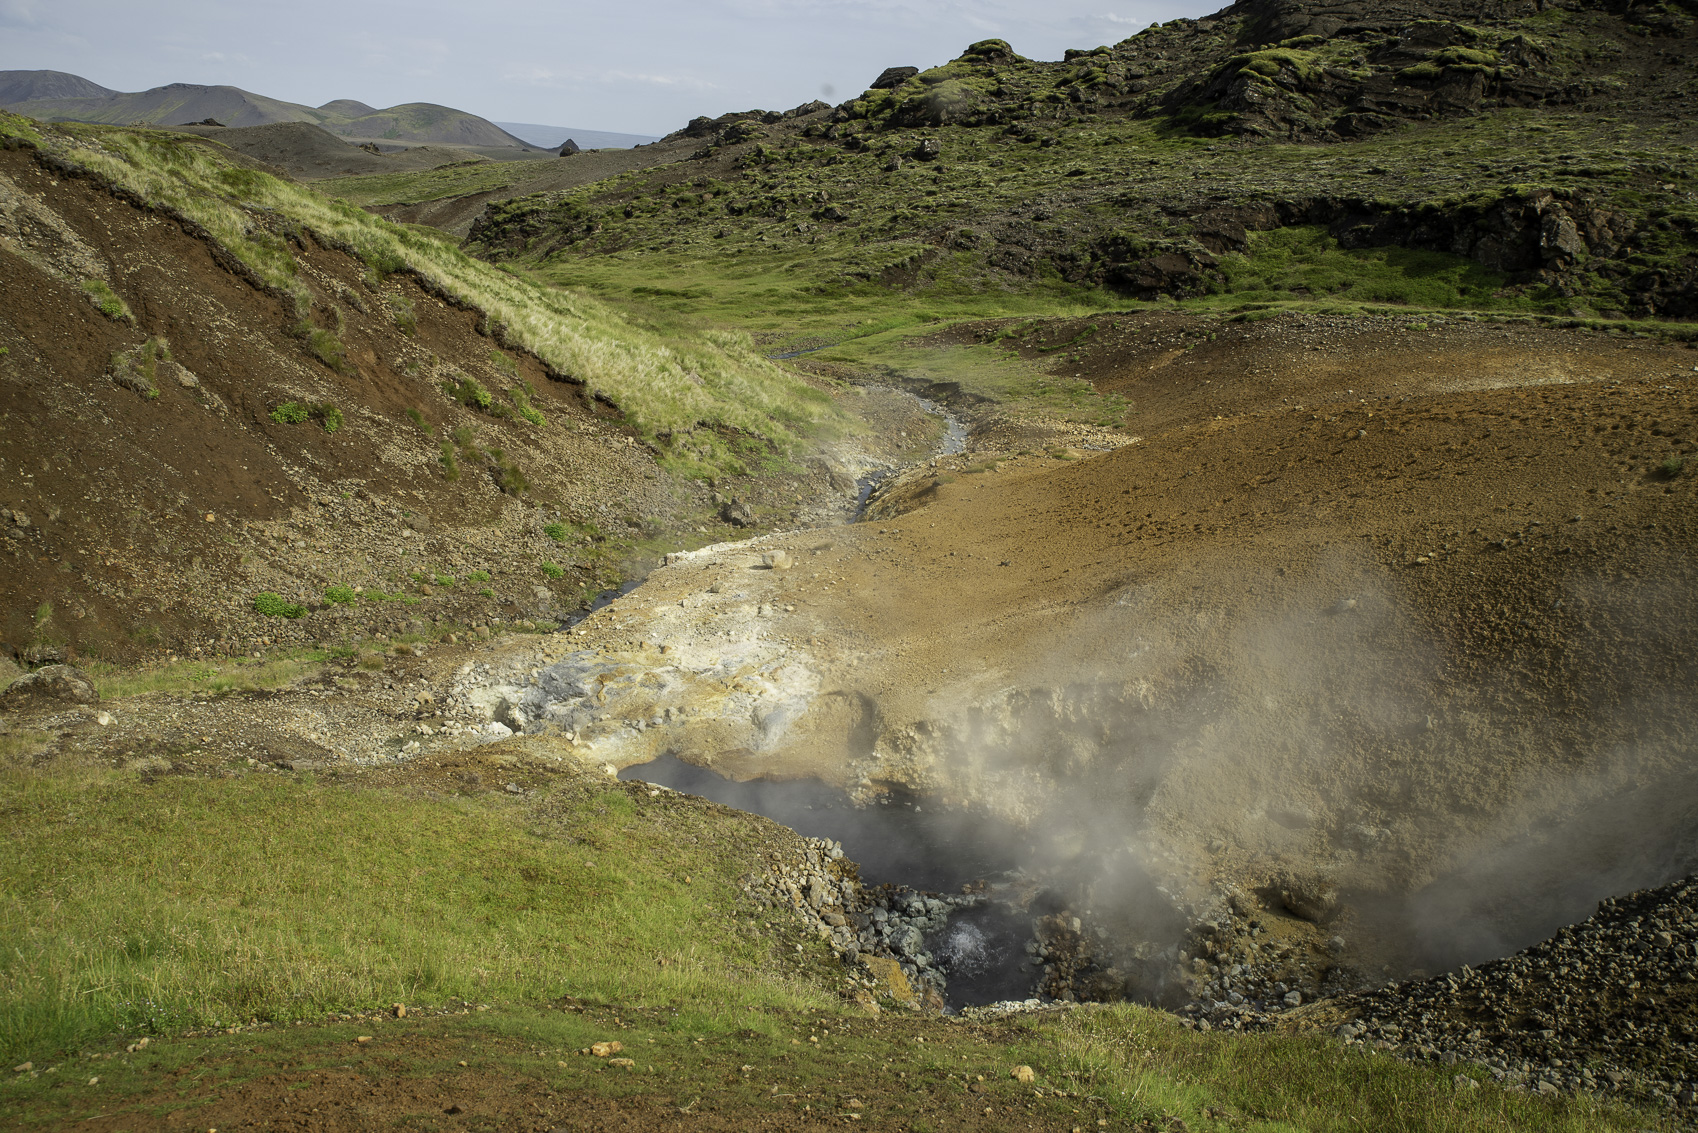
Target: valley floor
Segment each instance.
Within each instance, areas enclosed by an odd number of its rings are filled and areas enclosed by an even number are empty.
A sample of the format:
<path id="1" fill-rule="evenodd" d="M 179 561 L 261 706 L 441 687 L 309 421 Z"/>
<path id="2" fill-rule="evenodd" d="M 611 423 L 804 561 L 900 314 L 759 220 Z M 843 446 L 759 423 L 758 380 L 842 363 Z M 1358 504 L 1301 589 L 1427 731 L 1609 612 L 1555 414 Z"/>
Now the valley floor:
<path id="1" fill-rule="evenodd" d="M 1350 969 L 1361 975 L 1503 953 L 1680 864 L 1684 817 L 1694 478 L 1680 463 L 1698 434 L 1691 352 L 1650 341 L 1483 325 L 1274 320 L 1249 326 L 1171 316 L 1113 316 L 1059 363 L 1041 349 L 1084 328 L 1028 324 L 1001 347 L 1130 399 L 1132 428 L 1113 430 L 1003 409 L 926 372 L 937 353 L 985 340 L 973 326 L 908 346 L 916 365 L 869 370 L 822 360 L 839 377 L 906 383 L 952 401 L 976 426 L 970 453 L 925 461 L 883 486 L 862 524 L 759 536 L 686 554 L 571 633 L 455 643 L 428 634 L 342 651 L 97 669 L 101 703 L 12 705 L 2 734 L 10 833 L 7 935 L 34 958 L 5 970 L 14 1072 L 0 1103 L 23 1126 L 341 1128 L 1359 1128 L 1581 1128 L 1642 1127 L 1646 1116 L 1584 1100 L 1457 1083 L 1457 1066 L 1413 1065 L 1321 1036 L 1200 1034 L 1143 1007 L 1086 1007 L 974 1024 L 856 1006 L 837 958 L 799 922 L 748 903 L 746 881 L 795 845 L 787 830 L 710 804 L 611 781 L 603 772 L 671 749 L 733 775 L 816 775 L 871 796 L 903 786 L 1057 835 L 1032 868 L 1093 891 L 1080 861 L 1129 860 L 1184 894 L 1245 893 L 1295 934 L 1298 978 L 1322 979 L 1324 937 L 1265 892 L 1278 871 L 1323 872 L 1343 886 Z M 554 719 L 521 696 L 557 666 L 591 663 L 638 681 L 663 670 L 691 684 L 677 704 L 607 683 L 601 704 Z M 781 668 L 807 672 L 806 695 L 831 710 L 798 716 L 762 750 L 734 732 Z M 1468 924 L 1491 902 L 1493 938 L 1411 935 L 1407 900 L 1431 923 Z M 1190 995 L 1226 995 L 1234 954 L 1180 975 Z M 574 1052 L 619 1038 L 631 1067 Z M 528 734 L 492 743 L 492 714 Z M 1583 880 L 1545 900 L 1553 875 Z"/>

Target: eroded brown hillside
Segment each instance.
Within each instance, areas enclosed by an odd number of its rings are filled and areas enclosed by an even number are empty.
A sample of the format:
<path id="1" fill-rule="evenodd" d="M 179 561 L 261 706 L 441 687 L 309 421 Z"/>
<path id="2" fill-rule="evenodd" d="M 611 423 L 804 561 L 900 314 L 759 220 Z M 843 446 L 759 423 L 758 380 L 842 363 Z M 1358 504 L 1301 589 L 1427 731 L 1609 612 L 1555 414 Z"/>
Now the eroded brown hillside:
<path id="1" fill-rule="evenodd" d="M 502 350 L 476 312 L 449 305 L 405 274 L 379 279 L 356 260 L 281 222 L 272 238 L 291 246 L 315 301 L 306 329 L 284 302 L 230 273 L 215 246 L 163 214 L 142 210 L 86 180 L 65 178 L 23 151 L 0 153 L 0 410 L 6 442 L 0 479 L 6 570 L 0 570 L 0 638 L 13 647 L 57 643 L 121 654 L 156 645 L 308 640 L 340 627 L 389 630 L 433 617 L 475 622 L 556 613 L 613 568 L 595 554 L 598 539 L 635 536 L 693 501 L 679 496 L 613 414 L 518 350 Z M 255 618 L 251 599 L 260 590 L 321 607 L 327 585 L 407 594 L 407 600 L 356 604 L 298 621 Z M 499 418 L 460 404 L 439 387 L 469 379 L 496 393 Z M 168 343 L 169 358 L 140 378 L 116 357 L 151 343 Z M 329 432 L 324 410 L 295 425 L 272 419 L 284 403 L 335 409 L 341 424 Z M 85 289 L 86 279 L 105 284 L 131 315 L 109 318 Z M 525 388 L 547 425 L 528 424 L 501 391 Z M 431 593 L 398 584 L 418 573 L 455 579 Z M 543 533 L 554 522 L 567 525 L 565 546 Z M 519 495 L 513 470 L 529 484 Z"/>

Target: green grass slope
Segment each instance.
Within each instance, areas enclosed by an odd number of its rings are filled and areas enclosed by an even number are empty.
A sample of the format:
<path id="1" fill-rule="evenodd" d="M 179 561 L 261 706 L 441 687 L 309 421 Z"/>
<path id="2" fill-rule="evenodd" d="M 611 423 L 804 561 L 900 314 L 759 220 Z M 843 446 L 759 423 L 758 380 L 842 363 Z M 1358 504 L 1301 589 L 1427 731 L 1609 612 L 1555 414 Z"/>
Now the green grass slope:
<path id="1" fill-rule="evenodd" d="M 41 148 L 63 169 L 84 171 L 199 226 L 243 265 L 257 283 L 291 299 L 304 325 L 314 297 L 291 251 L 290 232 L 308 232 L 320 243 L 350 252 L 379 274 L 409 271 L 426 285 L 483 314 L 499 341 L 538 356 L 554 373 L 584 384 L 591 393 L 616 405 L 674 466 L 686 471 L 739 469 L 749 449 L 787 451 L 804 435 L 835 425 L 840 418 L 828 397 L 764 360 L 740 332 L 640 327 L 590 296 L 531 282 L 475 259 L 434 235 L 400 227 L 304 187 L 229 163 L 214 146 L 183 135 L 84 126 L 43 127 L 16 116 L 0 116 L 0 139 Z"/>
<path id="2" fill-rule="evenodd" d="M 504 751 L 471 756 L 414 785 L 371 772 L 324 778 L 255 771 L 236 759 L 214 777 L 11 764 L 0 770 L 5 852 L 0 861 L 0 1055 L 19 1070 L 0 1080 L 0 1109 L 25 1127 L 59 1127 L 97 1116 L 194 1118 L 203 1128 L 239 1124 L 231 1107 L 263 1105 L 273 1121 L 290 1108 L 401 1105 L 393 1120 L 430 1121 L 454 1101 L 487 1108 L 498 1126 L 556 1110 L 562 1123 L 600 1103 L 673 1115 L 705 1098 L 728 1128 L 856 1112 L 880 1129 L 1126 1127 L 1141 1120 L 1202 1130 L 1634 1130 L 1656 1119 L 1621 1105 L 1504 1091 L 1477 1067 L 1412 1064 L 1316 1035 L 1198 1034 L 1164 1014 L 1122 1003 L 985 1025 L 891 1010 L 873 1018 L 849 1001 L 842 965 L 788 913 L 753 904 L 742 884 L 790 852 L 796 836 L 765 820 L 641 785 L 565 774 L 548 758 Z M 612 1066 L 582 1051 L 618 1038 L 631 1066 Z M 349 1097 L 315 1092 L 349 1071 Z M 1016 1065 L 1035 1070 L 1030 1084 L 1010 1078 Z"/>

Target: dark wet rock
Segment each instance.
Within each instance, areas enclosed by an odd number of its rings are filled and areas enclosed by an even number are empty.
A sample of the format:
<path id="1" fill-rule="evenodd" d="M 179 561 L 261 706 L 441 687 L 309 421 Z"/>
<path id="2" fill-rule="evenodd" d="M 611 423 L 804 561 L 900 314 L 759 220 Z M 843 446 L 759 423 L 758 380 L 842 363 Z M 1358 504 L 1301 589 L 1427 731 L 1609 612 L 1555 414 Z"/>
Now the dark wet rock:
<path id="1" fill-rule="evenodd" d="M 1344 1041 L 1378 1046 L 1411 1059 L 1475 1062 L 1506 1086 L 1547 1094 L 1581 1092 L 1619 1095 L 1674 1112 L 1688 1125 L 1698 1118 L 1698 928 L 1698 878 L 1603 901 L 1592 918 L 1562 929 L 1545 941 L 1503 959 L 1373 991 L 1344 996 L 1320 1007 L 1347 1013 L 1351 1019 L 1336 1031 Z"/>
<path id="2" fill-rule="evenodd" d="M 25 646 L 20 653 L 20 657 L 24 664 L 32 667 L 48 665 L 63 665 L 71 660 L 69 647 L 62 643 L 47 643 L 37 642 Z"/>

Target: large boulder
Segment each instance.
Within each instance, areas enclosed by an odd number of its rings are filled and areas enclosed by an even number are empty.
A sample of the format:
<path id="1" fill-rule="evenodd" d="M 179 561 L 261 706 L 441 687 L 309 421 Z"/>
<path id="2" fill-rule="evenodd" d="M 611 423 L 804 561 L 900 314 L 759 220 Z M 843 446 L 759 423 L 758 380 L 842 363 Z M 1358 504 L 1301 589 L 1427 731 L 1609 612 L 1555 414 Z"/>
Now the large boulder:
<path id="1" fill-rule="evenodd" d="M 19 678 L 0 692 L 0 709 L 15 710 L 47 706 L 56 703 L 81 704 L 94 704 L 99 702 L 99 693 L 88 677 L 78 669 L 67 665 L 49 665 Z"/>
<path id="2" fill-rule="evenodd" d="M 870 85 L 870 90 L 893 89 L 920 73 L 920 68 L 909 66 L 887 67 Z"/>
<path id="3" fill-rule="evenodd" d="M 755 525 L 757 520 L 752 508 L 746 502 L 736 499 L 727 499 L 721 505 L 719 511 L 720 518 L 725 522 L 733 526 L 742 527 L 751 527 Z"/>
<path id="4" fill-rule="evenodd" d="M 568 157 L 577 154 L 581 152 L 581 147 L 572 139 L 567 139 L 562 145 L 558 152 L 558 156 L 563 157 Z"/>

